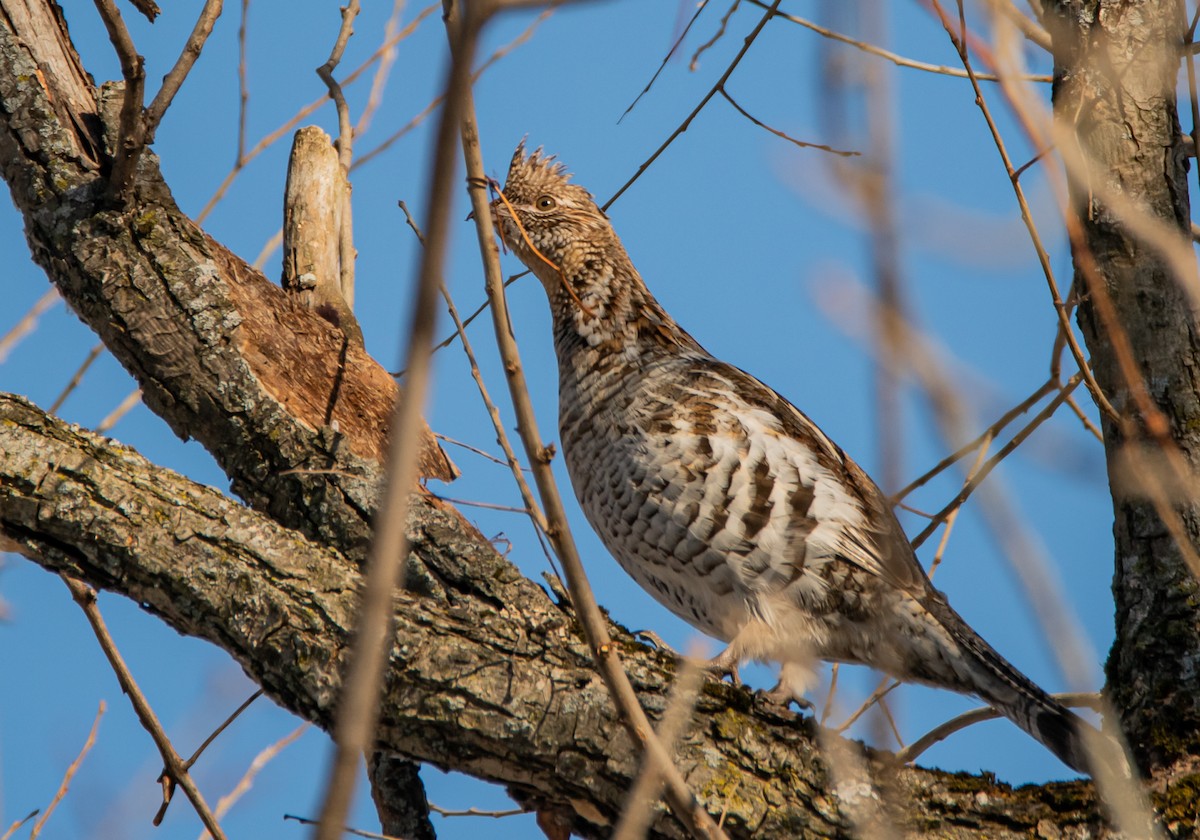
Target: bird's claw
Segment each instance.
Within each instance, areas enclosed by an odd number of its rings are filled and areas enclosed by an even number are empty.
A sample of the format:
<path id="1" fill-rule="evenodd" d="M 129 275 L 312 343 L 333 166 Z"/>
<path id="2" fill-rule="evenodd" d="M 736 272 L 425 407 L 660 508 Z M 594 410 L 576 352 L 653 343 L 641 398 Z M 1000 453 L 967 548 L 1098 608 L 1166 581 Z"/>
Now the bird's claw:
<path id="1" fill-rule="evenodd" d="M 755 692 L 755 698 L 764 704 L 773 706 L 782 709 L 787 709 L 792 702 L 801 711 L 813 712 L 814 708 L 813 702 L 802 696 L 798 696 L 781 681 L 769 690 L 760 690 Z"/>

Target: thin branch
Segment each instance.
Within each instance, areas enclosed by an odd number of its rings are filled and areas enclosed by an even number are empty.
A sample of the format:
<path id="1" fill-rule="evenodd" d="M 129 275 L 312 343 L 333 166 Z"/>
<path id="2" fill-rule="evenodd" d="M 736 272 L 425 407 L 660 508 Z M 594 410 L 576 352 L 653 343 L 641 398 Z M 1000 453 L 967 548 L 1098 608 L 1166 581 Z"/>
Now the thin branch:
<path id="1" fill-rule="evenodd" d="M 219 818 L 223 817 L 250 788 L 259 772 L 284 749 L 300 737 L 309 727 L 309 723 L 303 723 L 283 738 L 269 745 L 257 754 L 241 778 L 230 792 L 218 800 L 214 814 Z M 197 840 L 210 840 L 211 836 L 205 829 Z"/>
<path id="2" fill-rule="evenodd" d="M 895 754 L 896 761 L 907 764 L 913 761 L 932 746 L 959 731 L 977 723 L 1001 717 L 1001 714 L 991 707 L 981 707 L 964 713 L 936 727 L 908 746 Z M 1104 709 L 1099 694 L 1071 692 L 1051 695 L 1056 701 L 1065 706 L 1075 708 Z"/>
<path id="3" fill-rule="evenodd" d="M 21 826 L 38 816 L 39 810 L 35 809 L 23 818 L 12 823 L 2 836 L 0 834 L 0 840 L 9 840 Z"/>
<path id="4" fill-rule="evenodd" d="M 71 781 L 94 744 L 100 721 L 106 710 L 106 701 L 101 700 L 94 720 L 84 744 L 74 761 L 68 766 L 61 783 L 50 803 L 32 828 L 28 840 L 36 840 L 45 824 L 67 792 Z"/>
<path id="5" fill-rule="evenodd" d="M 977 437 L 940 461 L 928 471 L 891 496 L 891 502 L 895 504 L 951 466 L 977 449 L 987 441 L 995 436 L 1017 417 L 1025 413 L 1045 396 L 1059 387 L 1055 379 L 1051 379 L 1035 390 L 1031 395 L 1003 414 Z"/>
<path id="6" fill-rule="evenodd" d="M 474 380 L 506 459 L 505 463 L 510 469 L 526 508 L 522 511 L 529 516 L 536 530 L 548 533 L 549 525 L 523 475 L 522 468 L 506 432 L 497 407 L 491 398 L 481 373 L 471 344 L 466 334 L 465 327 L 446 285 L 442 281 L 440 290 L 457 331 Z M 402 200 L 399 204 L 406 217 L 408 223 L 424 247 L 425 241 L 420 229 L 410 214 L 405 204 Z"/>
<path id="7" fill-rule="evenodd" d="M 694 53 L 689 63 L 689 71 L 695 72 L 698 67 L 699 58 L 705 52 L 717 43 L 724 36 L 729 21 L 740 6 L 742 0 L 734 0 L 731 6 L 721 18 L 717 31 L 709 40 L 701 44 Z"/>
<path id="8" fill-rule="evenodd" d="M 0 365 L 4 362 L 13 349 L 21 340 L 35 329 L 41 316 L 51 307 L 62 299 L 56 287 L 51 286 L 33 305 L 27 313 L 0 339 Z"/>
<path id="9" fill-rule="evenodd" d="M 205 749 L 258 698 L 264 694 L 264 689 L 260 688 L 254 692 L 211 733 L 201 744 L 190 758 L 184 763 L 188 770 L 193 766 Z"/>
<path id="10" fill-rule="evenodd" d="M 78 387 L 87 371 L 94 362 L 105 349 L 105 345 L 101 342 L 92 347 L 85 359 L 77 369 L 67 384 L 49 408 L 47 413 L 56 414 L 72 392 Z"/>
<path id="11" fill-rule="evenodd" d="M 360 10 L 360 0 L 352 0 L 341 9 L 341 26 L 328 60 L 315 71 L 325 84 L 335 105 L 340 133 L 336 142 L 341 177 L 343 182 L 342 199 L 343 206 L 340 219 L 338 252 L 339 256 L 339 291 L 347 306 L 353 308 L 356 254 L 353 242 L 353 222 L 351 192 L 348 176 L 353 158 L 354 127 L 351 122 L 348 104 L 341 86 L 332 74 L 340 63 L 349 39 L 353 33 L 353 22 Z M 380 62 L 381 69 L 387 64 L 386 55 Z"/>
<path id="12" fill-rule="evenodd" d="M 338 145 L 340 162 L 344 171 L 348 171 L 352 160 L 353 127 L 350 120 L 349 107 L 341 87 L 332 74 L 340 62 L 349 39 L 353 33 L 353 21 L 360 11 L 360 0 L 350 0 L 349 4 L 341 8 L 341 25 L 334 45 L 327 61 L 315 70 L 325 84 L 335 105 L 338 117 L 339 131 Z"/>
<path id="13" fill-rule="evenodd" d="M 651 89 L 688 34 L 698 18 L 711 0 L 701 0 L 696 10 L 661 62 L 658 68 L 643 89 L 624 111 L 617 121 L 618 125 L 633 110 L 640 101 Z"/>
<path id="14" fill-rule="evenodd" d="M 854 39 L 800 17 L 777 11 L 776 16 L 804 27 L 821 36 L 853 47 L 886 60 L 897 66 L 942 75 L 960 78 L 969 78 L 969 74 L 964 70 L 943 65 L 936 65 L 907 58 L 872 44 Z M 1045 75 L 1031 75 L 1023 77 L 1029 81 L 1048 83 L 1052 82 L 1052 77 Z M 999 82 L 999 76 L 991 74 L 977 74 L 977 78 L 982 81 Z M 763 9 L 768 7 L 764 0 L 748 0 Z"/>
<path id="15" fill-rule="evenodd" d="M 762 122 L 747 112 L 740 104 L 736 102 L 726 89 L 722 86 L 719 92 L 738 112 L 755 125 L 769 132 L 802 148 L 813 148 L 844 157 L 856 157 L 862 153 L 856 151 L 840 150 L 827 145 L 798 140 L 785 133 Z"/>
<path id="16" fill-rule="evenodd" d="M 870 696 L 862 703 L 858 709 L 841 724 L 833 729 L 836 734 L 842 734 L 856 722 L 874 705 L 900 685 L 900 681 L 885 676 L 879 683 Z"/>
<path id="17" fill-rule="evenodd" d="M 455 161 L 454 140 L 463 106 L 470 96 L 470 68 L 477 42 L 478 27 L 468 25 L 453 35 L 452 59 L 445 86 L 446 101 L 439 120 L 428 192 L 427 246 L 423 249 L 406 353 L 408 373 L 392 419 L 385 485 L 378 510 L 352 652 L 334 726 L 336 747 L 316 834 L 317 840 L 338 840 L 348 812 L 359 760 L 374 737 L 383 670 L 391 639 L 393 591 L 398 583 L 401 561 L 409 553 L 406 522 L 411 490 L 415 485 L 421 413 L 430 378 L 430 358 L 438 288 L 443 275 Z"/>
<path id="18" fill-rule="evenodd" d="M 458 446 L 476 454 L 492 462 L 502 466 L 509 466 L 506 461 L 480 448 L 440 433 L 434 432 L 434 435 L 437 439 L 454 446 Z M 521 470 L 527 471 L 526 467 Z"/>
<path id="19" fill-rule="evenodd" d="M 166 778 L 181 787 L 206 828 L 216 840 L 225 840 L 225 835 L 187 771 L 156 716 L 125 663 L 108 631 L 96 602 L 96 591 L 81 581 L 64 574 L 61 576 L 77 604 L 81 607 L 118 679 L 123 693 L 127 695 L 140 722 L 150 735 L 163 758 Z"/>
<path id="20" fill-rule="evenodd" d="M 148 144 L 153 142 L 157 128 L 170 105 L 199 56 L 223 8 L 223 0 L 207 0 L 190 35 L 174 65 L 164 78 L 161 88 L 145 111 L 145 135 L 144 142 Z"/>
<path id="21" fill-rule="evenodd" d="M 1103 412 L 1116 420 L 1119 416 L 1094 378 L 1085 355 L 1072 330 L 1067 310 L 1062 300 L 1047 251 L 1044 246 L 1015 169 L 983 93 L 970 60 L 965 36 L 958 35 L 937 0 L 933 0 L 933 7 L 958 54 L 965 70 L 969 75 L 975 96 L 975 103 L 980 109 L 1001 159 L 1018 203 L 1022 219 L 1028 232 L 1049 290 L 1062 334 L 1093 398 Z M 1035 143 L 1035 149 L 1045 145 Z"/>
<path id="22" fill-rule="evenodd" d="M 235 165 L 242 165 L 245 159 L 245 146 L 247 113 L 249 96 L 247 81 L 247 32 L 248 12 L 251 0 L 242 0 L 240 20 L 237 39 L 239 60 L 237 68 L 239 95 L 237 137 L 237 148 L 235 160 Z"/>
<path id="23" fill-rule="evenodd" d="M 646 161 L 641 164 L 635 174 L 610 197 L 601 208 L 606 211 L 636 181 L 679 136 L 686 132 L 695 118 L 708 103 L 723 87 L 770 19 L 776 13 L 781 0 L 774 1 L 744 41 L 743 45 L 716 83 L 683 121 Z"/>
<path id="24" fill-rule="evenodd" d="M 961 506 L 987 476 L 1000 462 L 1025 441 L 1032 432 L 1053 414 L 1079 384 L 1081 378 L 1077 375 L 1063 385 L 1062 390 L 1024 427 L 1019 431 L 987 461 L 955 497 L 934 516 L 932 521 L 911 541 L 914 550 L 924 543 L 933 532 L 945 519 L 949 512 Z"/>
<path id="25" fill-rule="evenodd" d="M 102 434 L 107 433 L 112 427 L 141 401 L 141 388 L 136 388 L 126 396 L 119 405 L 96 425 L 95 432 Z"/>
<path id="26" fill-rule="evenodd" d="M 366 103 L 353 130 L 353 137 L 361 136 L 368 129 L 374 114 L 382 103 L 383 95 L 390 73 L 398 54 L 397 47 L 393 45 L 383 53 L 376 68 Z M 391 42 L 395 37 L 406 0 L 394 0 L 393 11 L 384 28 L 384 43 Z"/>
<path id="27" fill-rule="evenodd" d="M 143 107 L 145 79 L 144 59 L 138 53 L 114 0 L 94 0 L 119 60 L 125 87 L 120 111 L 118 145 L 109 178 L 109 197 L 118 202 L 123 202 L 132 183 L 139 157 L 146 143 L 147 123 Z"/>
<path id="28" fill-rule="evenodd" d="M 405 840 L 405 838 L 398 838 L 394 836 L 352 828 L 353 827 L 345 826 L 340 831 L 359 837 L 368 838 L 368 840 Z M 284 814 L 282 819 L 295 821 L 303 825 L 321 826 L 321 822 L 290 814 Z"/>

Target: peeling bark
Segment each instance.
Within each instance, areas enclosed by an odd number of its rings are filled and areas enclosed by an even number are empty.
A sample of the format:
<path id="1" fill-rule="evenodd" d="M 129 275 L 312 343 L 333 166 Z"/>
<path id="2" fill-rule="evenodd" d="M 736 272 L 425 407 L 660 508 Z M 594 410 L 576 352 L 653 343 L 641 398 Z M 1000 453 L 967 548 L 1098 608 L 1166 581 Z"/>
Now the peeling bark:
<path id="1" fill-rule="evenodd" d="M 121 93 L 115 85 L 88 99 L 91 84 L 72 54 L 65 27 L 47 0 L 4 0 L 7 25 L 0 27 L 0 159 L 15 204 L 24 214 L 31 251 L 75 311 L 141 385 L 144 400 L 180 437 L 200 440 L 231 479 L 235 493 L 279 520 L 361 557 L 366 548 L 389 420 L 397 391 L 391 376 L 341 331 L 302 306 L 198 228 L 177 207 L 151 153 L 142 155 L 128 206 L 113 208 L 106 203 L 108 150 L 116 144 L 104 128 L 116 126 Z M 420 465 L 422 475 L 447 479 L 456 473 L 426 429 Z"/>

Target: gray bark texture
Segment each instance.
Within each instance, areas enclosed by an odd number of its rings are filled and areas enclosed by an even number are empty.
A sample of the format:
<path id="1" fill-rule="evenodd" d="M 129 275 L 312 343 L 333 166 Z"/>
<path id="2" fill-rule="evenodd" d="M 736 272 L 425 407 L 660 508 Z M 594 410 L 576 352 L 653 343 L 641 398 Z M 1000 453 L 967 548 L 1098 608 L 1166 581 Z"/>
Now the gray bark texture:
<path id="1" fill-rule="evenodd" d="M 72 307 L 142 385 L 147 404 L 181 436 L 194 437 L 216 458 L 244 505 L 150 463 L 126 447 L 62 423 L 16 396 L 0 395 L 0 548 L 18 551 L 43 566 L 129 597 L 175 629 L 222 647 L 283 706 L 327 729 L 332 722 L 375 505 L 395 385 L 384 370 L 330 323 L 306 309 L 204 233 L 176 208 L 152 153 L 142 154 L 127 203 L 114 207 L 106 199 L 120 89 L 96 90 L 73 49 L 59 8 L 50 0 L 0 0 L 0 167 L 25 221 L 31 252 Z M 571 612 L 521 575 L 455 511 L 416 491 L 408 525 L 412 549 L 396 601 L 396 626 L 371 771 L 381 815 L 398 827 L 413 814 L 414 760 L 504 784 L 518 801 L 586 837 L 606 837 L 638 770 L 638 757 L 596 672 Z M 883 815 L 909 835 L 952 838 L 1109 837 L 1089 782 L 1012 788 L 991 778 L 891 766 L 882 755 L 864 754 L 865 780 L 841 770 L 833 783 L 810 720 L 757 707 L 744 690 L 709 683 L 676 753 L 690 787 L 733 837 L 843 837 Z M 661 717 L 674 670 L 670 658 L 650 651 L 616 628 L 631 678 L 652 720 Z M 421 462 L 425 475 L 453 476 L 453 466 L 428 438 Z M 683 837 L 682 825 L 660 812 L 652 828 L 655 837 Z"/>
<path id="2" fill-rule="evenodd" d="M 1176 84 L 1186 23 L 1183 4 L 1172 0 L 1056 2 L 1046 23 L 1052 28 L 1056 63 L 1055 106 L 1057 122 L 1074 138 L 1090 165 L 1071 178 L 1073 205 L 1083 229 L 1083 242 L 1075 241 L 1076 285 L 1082 297 L 1078 315 L 1097 381 L 1121 417 L 1103 417 L 1114 511 L 1116 639 L 1107 664 L 1108 687 L 1138 762 L 1179 811 L 1195 815 L 1198 807 L 1196 763 L 1200 750 L 1200 591 L 1173 535 L 1130 464 L 1142 463 L 1142 471 L 1173 489 L 1164 502 L 1183 525 L 1184 540 L 1194 552 L 1200 545 L 1200 511 L 1193 482 L 1200 458 L 1200 342 L 1194 305 L 1183 287 L 1197 284 L 1189 232 L 1188 157 L 1176 110 Z M 1154 221 L 1164 237 L 1187 256 L 1188 273 L 1183 277 L 1169 265 L 1164 251 L 1130 229 L 1130 212 Z M 1121 364 L 1124 353 L 1166 424 L 1158 429 L 1139 405 Z M 1160 452 L 1176 448 L 1193 485 L 1180 490 Z M 1107 295 L 1116 318 L 1106 316 L 1101 295 Z"/>

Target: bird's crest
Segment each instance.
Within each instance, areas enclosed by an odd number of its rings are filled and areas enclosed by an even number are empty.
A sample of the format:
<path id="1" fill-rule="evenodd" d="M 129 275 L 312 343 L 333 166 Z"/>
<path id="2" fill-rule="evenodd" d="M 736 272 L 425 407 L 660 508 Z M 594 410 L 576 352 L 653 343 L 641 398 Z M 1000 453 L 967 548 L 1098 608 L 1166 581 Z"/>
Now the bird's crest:
<path id="1" fill-rule="evenodd" d="M 571 175 L 566 169 L 565 165 L 558 161 L 554 155 L 546 155 L 541 146 L 527 156 L 524 138 L 516 149 L 512 158 L 504 187 L 504 193 L 511 200 L 530 199 L 543 192 L 549 192 L 560 189 L 569 183 Z"/>

